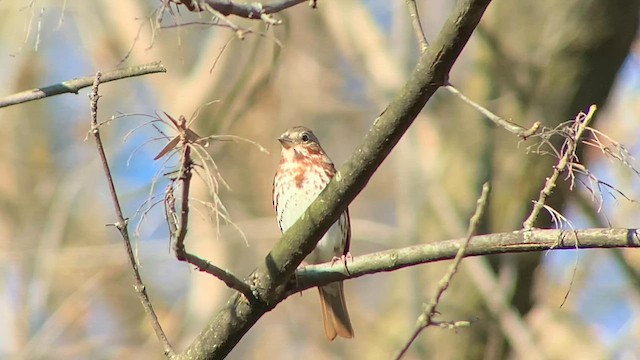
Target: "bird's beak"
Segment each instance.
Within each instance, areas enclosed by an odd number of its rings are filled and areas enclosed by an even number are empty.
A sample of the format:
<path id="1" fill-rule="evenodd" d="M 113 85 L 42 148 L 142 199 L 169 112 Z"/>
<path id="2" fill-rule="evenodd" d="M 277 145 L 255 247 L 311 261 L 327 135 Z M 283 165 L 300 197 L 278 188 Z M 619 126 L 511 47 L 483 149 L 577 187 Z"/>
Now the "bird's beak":
<path id="1" fill-rule="evenodd" d="M 292 146 L 293 142 L 292 141 L 288 136 L 283 134 L 278 139 L 278 140 L 281 144 L 283 148 L 288 149 Z"/>

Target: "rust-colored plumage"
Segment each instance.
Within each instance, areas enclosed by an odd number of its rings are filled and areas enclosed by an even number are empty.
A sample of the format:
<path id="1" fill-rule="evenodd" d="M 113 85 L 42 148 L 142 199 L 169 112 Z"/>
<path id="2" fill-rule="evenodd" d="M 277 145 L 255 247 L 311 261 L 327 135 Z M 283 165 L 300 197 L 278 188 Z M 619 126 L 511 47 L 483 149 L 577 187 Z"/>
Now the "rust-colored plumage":
<path id="1" fill-rule="evenodd" d="M 335 175 L 336 170 L 333 164 L 321 147 L 317 138 L 309 129 L 301 126 L 297 126 L 288 130 L 280 136 L 279 140 L 282 146 L 280 163 L 274 178 L 273 191 L 273 202 L 280 229 L 284 232 L 291 227 Z M 354 333 L 346 306 L 342 282 L 336 282 L 318 288 L 322 308 L 325 334 L 329 340 L 334 340 L 337 335 L 346 338 L 352 338 Z M 350 240 L 350 226 L 348 209 L 339 218 L 319 241 L 316 247 L 305 260 L 306 263 L 315 264 L 332 261 L 337 257 L 346 256 L 349 250 Z"/>

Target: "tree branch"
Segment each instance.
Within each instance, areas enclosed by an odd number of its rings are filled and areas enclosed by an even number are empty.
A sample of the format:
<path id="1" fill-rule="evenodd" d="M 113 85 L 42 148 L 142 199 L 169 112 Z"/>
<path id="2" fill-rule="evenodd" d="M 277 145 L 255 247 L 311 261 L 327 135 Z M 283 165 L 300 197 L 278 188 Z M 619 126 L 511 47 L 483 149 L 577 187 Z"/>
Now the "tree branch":
<path id="1" fill-rule="evenodd" d="M 439 282 L 437 289 L 431 301 L 425 305 L 425 309 L 419 317 L 413 334 L 399 353 L 395 359 L 399 360 L 402 358 L 419 335 L 426 327 L 437 324 L 433 319 L 438 313 L 436 308 L 440 302 L 441 297 L 448 288 L 461 263 L 470 242 L 482 218 L 485 209 L 490 188 L 488 183 L 485 183 L 482 188 L 482 192 L 480 197 L 477 201 L 476 209 L 473 215 L 470 219 L 465 241 L 460 245 L 453 262 L 450 266 L 448 270 Z"/>
<path id="2" fill-rule="evenodd" d="M 144 309 L 150 318 L 152 326 L 156 334 L 164 349 L 164 354 L 171 358 L 175 357 L 175 353 L 166 336 L 160 324 L 157 316 L 154 310 L 139 272 L 139 267 L 132 248 L 128 230 L 128 219 L 125 219 L 122 210 L 102 141 L 99 130 L 99 125 L 97 120 L 98 102 L 100 97 L 98 90 L 102 80 L 102 75 L 99 71 L 94 77 L 92 84 L 92 90 L 90 94 L 91 128 L 90 132 L 94 136 L 99 156 L 104 170 L 117 219 L 116 223 L 111 225 L 115 226 L 121 235 L 133 272 L 134 282 L 134 288 L 137 292 Z"/>
<path id="3" fill-rule="evenodd" d="M 243 294 L 248 301 L 253 302 L 255 298 L 252 293 L 251 287 L 229 271 L 221 268 L 206 260 L 183 250 L 182 256 L 184 261 L 196 267 L 199 271 L 207 273 L 224 282 L 229 287 Z"/>
<path id="4" fill-rule="evenodd" d="M 191 11 L 196 12 L 206 11 L 210 8 L 215 10 L 225 16 L 232 15 L 250 19 L 262 19 L 264 15 L 276 13 L 308 0 L 287 0 L 273 1 L 267 4 L 263 4 L 259 2 L 254 2 L 238 3 L 228 0 L 171 0 L 177 4 L 181 4 Z"/>
<path id="5" fill-rule="evenodd" d="M 560 174 L 570 167 L 576 156 L 576 150 L 582 134 L 589 124 L 597 108 L 595 105 L 591 105 L 587 114 L 580 112 L 576 117 L 574 122 L 569 129 L 569 133 L 562 147 L 562 156 L 554 167 L 552 175 L 546 179 L 543 189 L 540 191 L 538 200 L 535 201 L 531 212 L 528 217 L 523 223 L 523 227 L 526 231 L 531 229 L 540 212 L 545 205 L 547 197 L 550 196 L 555 187 Z"/>
<path id="6" fill-rule="evenodd" d="M 491 255 L 509 253 L 536 252 L 550 250 L 598 249 L 607 248 L 631 248 L 640 247 L 640 236 L 638 229 L 626 228 L 597 228 L 581 230 L 525 230 L 503 233 L 474 236 L 472 241 L 465 250 L 465 257 Z M 294 294 L 304 290 L 337 281 L 347 280 L 382 272 L 389 272 L 412 266 L 445 260 L 450 260 L 454 258 L 460 247 L 466 239 L 462 238 L 384 251 L 354 257 L 348 264 L 348 271 L 342 266 L 329 263 L 306 266 L 296 271 L 295 284 L 288 290 L 288 294 Z"/>
<path id="7" fill-rule="evenodd" d="M 424 31 L 422 27 L 416 2 L 415 0 L 406 0 L 407 5 L 413 28 L 419 47 L 420 53 L 424 52 L 428 47 L 428 42 L 425 35 Z"/>
<path id="8" fill-rule="evenodd" d="M 289 279 L 299 264 L 313 249 L 319 239 L 337 219 L 362 189 L 405 132 L 436 90 L 445 83 L 449 72 L 480 20 L 490 0 L 465 0 L 460 2 L 443 27 L 437 40 L 421 55 L 417 65 L 404 87 L 382 114 L 375 120 L 364 141 L 354 152 L 349 160 L 340 170 L 326 188 L 302 216 L 282 237 L 253 273 L 248 281 L 251 285 L 258 300 L 251 304 L 236 292 L 214 317 L 184 353 L 180 354 L 179 358 L 201 359 L 225 357 L 243 336 L 265 312 L 270 310 L 286 297 L 286 291 L 282 284 Z"/>
<path id="9" fill-rule="evenodd" d="M 537 132 L 541 125 L 541 121 L 537 121 L 528 129 L 510 121 L 502 118 L 475 102 L 468 98 L 455 87 L 452 84 L 448 83 L 444 88 L 485 116 L 497 126 L 501 127 L 510 132 L 525 140 Z"/>
<path id="10" fill-rule="evenodd" d="M 66 81 L 56 84 L 40 88 L 33 89 L 17 93 L 0 99 L 0 108 L 40 99 L 47 97 L 68 93 L 78 94 L 79 90 L 86 87 L 92 86 L 95 76 L 93 75 Z M 166 72 L 166 70 L 160 62 L 154 62 L 146 64 L 135 66 L 103 73 L 100 83 L 104 83 L 121 79 L 149 74 L 153 73 Z"/>
<path id="11" fill-rule="evenodd" d="M 195 163 L 191 154 L 195 143 L 204 139 L 189 128 L 185 117 L 181 115 L 177 121 L 165 112 L 166 116 L 178 132 L 178 135 L 163 148 L 153 160 L 156 160 L 175 149 L 179 152 L 181 157 L 179 169 L 176 176 L 168 184 L 164 200 L 166 220 L 169 226 L 169 234 L 174 252 L 179 261 L 184 261 L 197 267 L 199 271 L 205 272 L 221 280 L 228 286 L 241 293 L 250 301 L 254 300 L 251 287 L 229 271 L 220 268 L 208 261 L 186 251 L 184 243 L 188 230 L 190 206 L 189 202 L 192 176 Z M 174 188 L 176 182 L 181 183 L 180 210 L 178 215 L 175 205 Z"/>

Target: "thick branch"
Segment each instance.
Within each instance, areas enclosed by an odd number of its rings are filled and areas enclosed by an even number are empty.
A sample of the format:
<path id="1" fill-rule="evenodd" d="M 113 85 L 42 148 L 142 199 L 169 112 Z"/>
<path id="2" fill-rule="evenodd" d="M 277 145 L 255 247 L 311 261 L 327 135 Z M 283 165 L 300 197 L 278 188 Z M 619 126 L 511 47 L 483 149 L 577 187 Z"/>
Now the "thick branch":
<path id="1" fill-rule="evenodd" d="M 251 276 L 250 281 L 258 301 L 251 304 L 236 293 L 214 317 L 203 331 L 180 357 L 193 359 L 222 358 L 227 355 L 240 339 L 264 313 L 272 308 L 287 295 L 281 285 L 288 280 L 305 256 L 310 253 L 319 239 L 363 188 L 437 89 L 445 83 L 450 70 L 481 18 L 491 0 L 467 0 L 459 1 L 456 9 L 444 25 L 438 38 L 430 48 L 422 54 L 407 83 L 393 101 L 375 121 L 365 137 L 363 144 L 356 149 L 347 163 L 343 166 L 326 188 L 297 222 L 284 235 Z"/>
<path id="2" fill-rule="evenodd" d="M 560 250 L 583 249 L 640 247 L 640 237 L 637 229 L 621 229 L 597 228 L 582 230 L 525 230 L 512 232 L 483 235 L 473 237 L 465 252 L 465 256 L 479 256 L 509 253 L 534 252 L 549 250 Z M 289 290 L 290 295 L 310 288 L 341 280 L 346 280 L 383 272 L 388 272 L 412 266 L 445 260 L 449 260 L 454 258 L 460 246 L 466 239 L 457 239 L 385 251 L 354 257 L 348 264 L 348 272 L 341 265 L 328 263 L 317 265 L 309 265 L 296 272 L 296 287 Z"/>
<path id="3" fill-rule="evenodd" d="M 61 94 L 68 93 L 78 94 L 79 90 L 86 87 L 92 86 L 95 76 L 93 75 L 66 81 L 56 84 L 40 88 L 33 89 L 17 93 L 0 99 L 0 108 Z M 154 62 L 152 63 L 115 70 L 103 73 L 100 82 L 104 83 L 131 77 L 144 75 L 153 73 L 166 72 L 166 70 L 160 62 Z"/>
<path id="4" fill-rule="evenodd" d="M 438 87 L 444 84 L 452 65 L 466 43 L 489 1 L 485 0 L 462 1 L 456 12 L 449 18 L 436 42 L 420 59 L 409 81 L 394 100 L 374 122 L 364 139 L 364 143 L 357 148 L 326 188 L 303 215 L 299 221 L 290 228 L 280 241 L 272 250 L 255 274 L 262 288 L 271 289 L 289 278 L 298 265 L 313 249 L 318 240 L 337 219 L 362 189 L 411 124 Z"/>

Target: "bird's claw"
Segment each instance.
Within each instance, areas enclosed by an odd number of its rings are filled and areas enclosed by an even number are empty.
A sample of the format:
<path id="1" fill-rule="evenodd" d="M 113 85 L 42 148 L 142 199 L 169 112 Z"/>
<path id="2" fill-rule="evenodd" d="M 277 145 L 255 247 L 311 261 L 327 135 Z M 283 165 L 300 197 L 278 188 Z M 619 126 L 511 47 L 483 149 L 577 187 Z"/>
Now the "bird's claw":
<path id="1" fill-rule="evenodd" d="M 347 252 L 347 253 L 340 256 L 334 256 L 331 261 L 331 266 L 332 266 L 337 262 L 339 261 L 343 263 L 345 267 L 347 273 L 350 274 L 347 264 L 347 261 L 353 261 L 353 257 L 350 252 Z"/>

